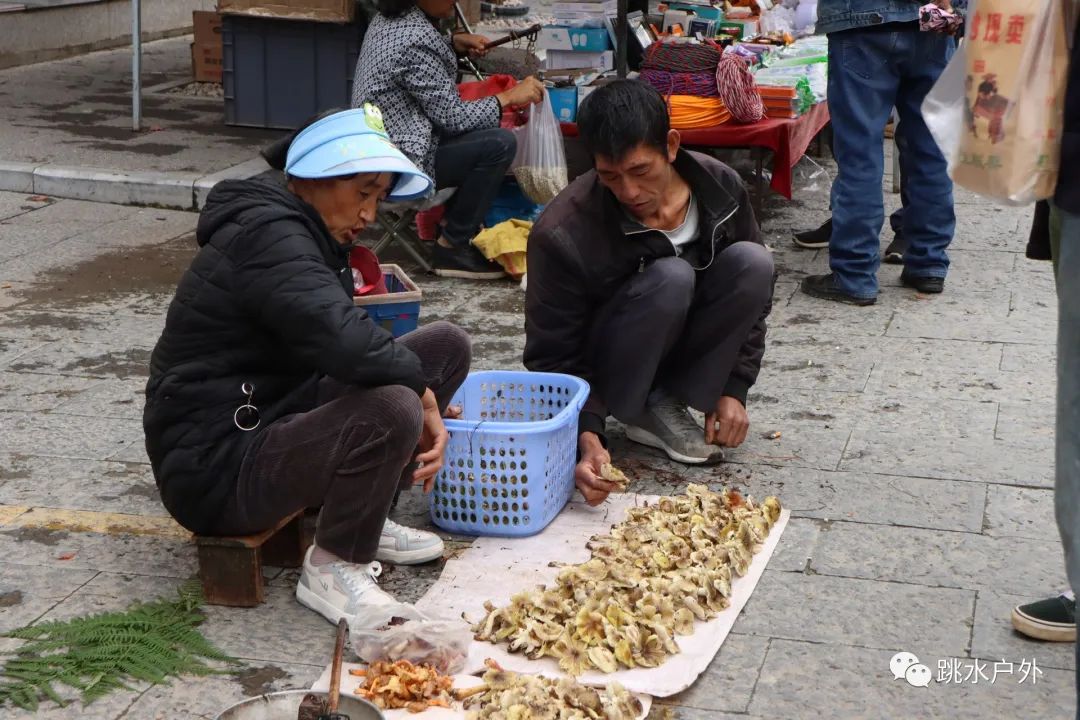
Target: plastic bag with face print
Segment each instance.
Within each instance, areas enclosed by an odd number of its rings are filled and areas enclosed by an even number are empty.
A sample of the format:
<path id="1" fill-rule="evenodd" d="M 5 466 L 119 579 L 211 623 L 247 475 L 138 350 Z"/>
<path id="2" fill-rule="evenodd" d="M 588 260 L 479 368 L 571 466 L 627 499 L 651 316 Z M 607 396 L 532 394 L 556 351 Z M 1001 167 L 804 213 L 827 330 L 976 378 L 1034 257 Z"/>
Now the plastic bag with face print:
<path id="1" fill-rule="evenodd" d="M 1069 56 L 1065 17 L 1065 0 L 979 0 L 970 4 L 964 41 L 922 104 L 923 118 L 948 162 L 949 174 L 957 185 L 1006 204 L 1023 205 L 1052 196 L 1057 180 Z"/>

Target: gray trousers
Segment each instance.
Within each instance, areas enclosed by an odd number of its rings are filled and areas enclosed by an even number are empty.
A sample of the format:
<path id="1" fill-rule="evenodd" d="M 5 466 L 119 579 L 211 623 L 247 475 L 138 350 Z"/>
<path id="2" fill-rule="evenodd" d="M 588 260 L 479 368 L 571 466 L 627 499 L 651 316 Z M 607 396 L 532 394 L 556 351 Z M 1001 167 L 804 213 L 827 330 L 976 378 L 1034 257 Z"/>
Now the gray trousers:
<path id="1" fill-rule="evenodd" d="M 660 386 L 683 402 L 703 412 L 713 412 L 752 328 L 762 317 L 771 303 L 774 267 L 771 255 L 765 247 L 751 242 L 735 242 L 718 254 L 709 268 L 697 271 L 682 258 L 669 257 L 656 260 L 632 276 L 604 306 L 593 326 L 589 351 L 592 384 L 610 413 L 620 421 L 632 423 L 645 412 L 649 391 Z"/>
<path id="2" fill-rule="evenodd" d="M 1059 311 L 1058 342 L 1055 498 L 1055 514 L 1064 549 L 1066 568 L 1070 584 L 1075 593 L 1080 597 L 1080 216 L 1061 211 L 1061 229 L 1060 250 L 1057 270 Z M 1077 648 L 1077 684 L 1080 689 L 1080 644 Z"/>
<path id="3" fill-rule="evenodd" d="M 325 377 L 319 385 L 318 408 L 274 421 L 245 455 L 234 492 L 227 501 L 215 532 L 225 535 L 243 535 L 265 530 L 299 509 L 321 506 L 315 540 L 317 546 L 353 564 L 373 561 L 384 523 L 398 489 L 409 483 L 422 427 L 422 402 L 414 391 L 403 386 L 356 388 Z M 427 382 L 444 411 L 469 371 L 471 345 L 467 333 L 451 324 L 438 321 L 402 337 L 399 341 L 419 356 Z"/>

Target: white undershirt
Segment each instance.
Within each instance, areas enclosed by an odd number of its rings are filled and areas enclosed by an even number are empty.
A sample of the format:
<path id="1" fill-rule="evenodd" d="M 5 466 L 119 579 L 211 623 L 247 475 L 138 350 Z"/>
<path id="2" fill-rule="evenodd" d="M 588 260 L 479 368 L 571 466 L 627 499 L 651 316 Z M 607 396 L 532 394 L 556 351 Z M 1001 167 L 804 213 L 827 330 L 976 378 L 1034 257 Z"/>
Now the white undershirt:
<path id="1" fill-rule="evenodd" d="M 693 194 L 691 194 L 686 214 L 682 224 L 672 230 L 662 230 L 663 234 L 668 238 L 674 247 L 677 255 L 681 253 L 682 246 L 694 241 L 698 235 L 700 216 L 699 210 Z"/>

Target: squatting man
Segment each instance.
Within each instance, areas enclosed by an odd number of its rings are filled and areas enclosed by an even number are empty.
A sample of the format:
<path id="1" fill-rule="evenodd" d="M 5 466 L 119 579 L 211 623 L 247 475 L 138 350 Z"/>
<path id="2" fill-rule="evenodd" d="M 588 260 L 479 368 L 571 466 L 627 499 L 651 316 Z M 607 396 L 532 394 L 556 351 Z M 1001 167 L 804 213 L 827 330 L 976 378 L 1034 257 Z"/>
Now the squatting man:
<path id="1" fill-rule="evenodd" d="M 744 184 L 731 168 L 712 158 L 680 148 L 680 133 L 671 129 L 665 101 L 652 87 L 636 81 L 617 81 L 594 90 L 582 104 L 578 118 L 579 133 L 596 168 L 578 178 L 548 206 L 529 237 L 525 364 L 530 370 L 569 373 L 586 379 L 593 389 L 579 419 L 579 461 L 575 473 L 576 485 L 590 504 L 599 504 L 616 487 L 600 477 L 601 465 L 610 462 L 604 425 L 609 414 L 625 424 L 629 440 L 664 451 L 671 459 L 688 465 L 721 462 L 724 448 L 738 447 L 746 438 L 749 422 L 745 402 L 760 369 L 774 282 L 773 260 L 763 244 Z M 697 424 L 687 407 L 706 413 L 705 428 Z"/>

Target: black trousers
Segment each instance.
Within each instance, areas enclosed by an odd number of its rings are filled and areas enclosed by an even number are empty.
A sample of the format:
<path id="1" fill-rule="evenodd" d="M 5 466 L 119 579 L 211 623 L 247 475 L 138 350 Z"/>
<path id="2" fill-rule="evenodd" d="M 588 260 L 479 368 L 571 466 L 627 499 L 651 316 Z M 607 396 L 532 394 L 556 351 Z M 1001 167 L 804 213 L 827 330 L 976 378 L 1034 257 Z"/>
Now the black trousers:
<path id="1" fill-rule="evenodd" d="M 246 453 L 235 490 L 227 502 L 216 532 L 225 535 L 249 534 L 265 530 L 299 509 L 321 506 L 315 538 L 316 545 L 349 562 L 364 563 L 374 560 L 381 531 L 398 488 L 409 483 L 422 426 L 422 403 L 414 391 L 401 385 L 359 389 L 327 378 L 320 382 L 318 408 L 284 418 L 272 424 Z M 437 321 L 399 339 L 420 357 L 428 384 L 443 411 L 468 374 L 472 347 L 466 332 L 449 323 Z"/>
<path id="2" fill-rule="evenodd" d="M 658 259 L 633 275 L 604 307 L 595 323 L 590 341 L 591 377 L 594 387 L 613 416 L 622 421 L 632 423 L 644 413 L 649 392 L 659 386 L 698 411 L 713 412 L 748 336 L 771 302 L 774 266 L 768 249 L 752 242 L 736 242 L 719 253 L 709 267 L 698 272 L 685 260 L 675 257 Z"/>
<path id="3" fill-rule="evenodd" d="M 508 129 L 492 128 L 472 132 L 441 141 L 435 156 L 435 182 L 439 189 L 454 187 L 456 191 L 446 204 L 443 234 L 454 247 L 467 246 L 480 231 L 484 218 L 501 187 L 516 153 L 517 143 L 514 135 Z"/>

